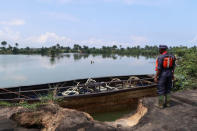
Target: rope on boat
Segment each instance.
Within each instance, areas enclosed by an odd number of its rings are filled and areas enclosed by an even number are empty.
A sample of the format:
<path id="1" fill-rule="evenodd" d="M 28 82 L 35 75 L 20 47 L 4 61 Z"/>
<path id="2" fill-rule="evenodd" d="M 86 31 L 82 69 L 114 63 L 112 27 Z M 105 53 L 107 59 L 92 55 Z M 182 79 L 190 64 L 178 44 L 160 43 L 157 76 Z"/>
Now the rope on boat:
<path id="1" fill-rule="evenodd" d="M 130 78 L 126 81 L 131 81 L 136 80 L 136 81 L 141 79 L 135 76 L 130 76 L 132 77 L 128 77 Z"/>
<path id="2" fill-rule="evenodd" d="M 117 88 L 113 87 L 110 86 L 106 84 L 106 88 L 110 89 L 111 90 L 119 90 Z"/>
<path id="3" fill-rule="evenodd" d="M 100 82 L 100 84 L 96 84 L 99 83 L 94 80 L 90 78 L 85 82 L 85 84 L 80 85 L 79 81 L 76 86 L 71 87 L 65 91 L 64 91 L 61 93 L 63 96 L 76 95 L 90 93 L 97 92 L 99 92 L 97 91 L 102 92 L 110 90 L 119 90 L 120 88 L 116 86 L 118 85 L 118 84 L 114 86 L 110 86 L 110 84 L 118 82 L 123 82 L 121 88 L 131 88 L 132 86 L 132 88 L 138 85 L 139 84 L 143 86 L 145 84 L 151 84 L 152 82 L 146 80 L 140 79 L 141 78 L 134 76 L 130 76 L 128 80 L 123 81 L 118 78 L 114 78 L 109 82 Z M 84 87 L 85 91 L 84 93 L 83 89 Z M 82 92 L 81 90 L 82 88 Z"/>
<path id="4" fill-rule="evenodd" d="M 66 91 L 62 92 L 63 97 L 64 96 L 73 95 L 79 95 L 79 92 L 77 91 Z"/>
<path id="5" fill-rule="evenodd" d="M 135 76 L 130 76 L 132 77 L 128 77 L 130 78 L 126 81 L 125 86 L 128 87 L 132 87 L 132 88 L 136 85 L 139 80 L 140 82 L 140 78 L 139 78 Z"/>
<path id="6" fill-rule="evenodd" d="M 79 95 L 80 93 L 79 94 L 79 89 L 77 89 L 81 87 L 79 87 L 80 83 L 79 81 L 76 86 L 72 87 L 67 90 L 62 92 L 63 97 L 64 96 L 73 95 Z M 85 82 L 84 86 L 85 85 L 86 86 L 90 84 L 91 83 L 95 83 L 96 81 L 90 78 Z M 83 87 L 82 87 L 80 88 L 85 88 Z M 89 90 L 91 90 L 90 88 Z"/>
<path id="7" fill-rule="evenodd" d="M 30 98 L 30 97 L 23 95 L 20 94 L 20 92 L 16 92 L 8 90 L 4 88 L 0 88 L 0 89 L 10 93 L 18 94 L 16 95 L 22 96 L 28 99 Z"/>
<path id="8" fill-rule="evenodd" d="M 85 85 L 88 85 L 90 83 L 95 83 L 96 81 L 90 78 L 86 81 Z"/>
<path id="9" fill-rule="evenodd" d="M 114 78 L 109 82 L 119 82 L 122 81 L 118 78 Z"/>
<path id="10" fill-rule="evenodd" d="M 63 92 L 62 93 L 63 96 L 74 95 L 78 95 L 79 94 L 78 89 L 77 87 L 73 87 L 71 88 L 70 88 L 67 90 Z"/>

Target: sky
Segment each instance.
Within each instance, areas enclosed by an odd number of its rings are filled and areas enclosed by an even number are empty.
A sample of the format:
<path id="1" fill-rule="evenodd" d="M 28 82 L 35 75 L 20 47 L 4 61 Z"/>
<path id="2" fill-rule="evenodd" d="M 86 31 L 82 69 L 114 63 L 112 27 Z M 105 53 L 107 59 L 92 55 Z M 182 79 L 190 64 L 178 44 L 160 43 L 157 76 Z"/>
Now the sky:
<path id="1" fill-rule="evenodd" d="M 9 45 L 14 45 L 16 42 L 19 43 L 19 47 L 40 47 L 44 46 L 46 47 L 54 45 L 58 43 L 63 46 L 73 46 L 74 44 L 85 45 L 92 47 L 110 46 L 115 45 L 125 47 L 130 46 L 130 47 L 139 45 L 143 47 L 145 45 L 154 45 L 165 44 L 169 46 L 178 46 L 182 45 L 187 46 L 192 46 L 197 45 L 197 0 L 0 0 L 1 4 L 0 13 L 0 41 L 7 41 Z"/>

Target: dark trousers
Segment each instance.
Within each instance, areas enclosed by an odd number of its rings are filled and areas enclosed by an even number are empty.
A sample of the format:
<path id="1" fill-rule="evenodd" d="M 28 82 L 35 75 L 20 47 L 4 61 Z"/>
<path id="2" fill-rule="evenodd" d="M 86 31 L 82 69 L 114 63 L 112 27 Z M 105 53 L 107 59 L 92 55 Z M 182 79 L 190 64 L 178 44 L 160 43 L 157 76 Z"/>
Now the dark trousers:
<path id="1" fill-rule="evenodd" d="M 166 71 L 162 71 L 159 77 L 157 91 L 158 95 L 164 95 L 170 93 L 172 86 L 172 71 L 170 70 L 164 70 Z"/>

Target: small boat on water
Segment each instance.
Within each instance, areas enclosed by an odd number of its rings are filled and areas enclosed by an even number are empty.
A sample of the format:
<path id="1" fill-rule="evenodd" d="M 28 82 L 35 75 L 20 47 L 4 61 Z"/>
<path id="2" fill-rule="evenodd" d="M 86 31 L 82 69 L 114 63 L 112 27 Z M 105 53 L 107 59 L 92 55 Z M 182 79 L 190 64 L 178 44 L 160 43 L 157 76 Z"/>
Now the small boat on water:
<path id="1" fill-rule="evenodd" d="M 24 100 L 29 102 L 33 102 L 40 101 L 44 97 L 51 93 L 55 99 L 59 99 L 58 104 L 63 107 L 76 109 L 88 112 L 93 112 L 110 111 L 112 110 L 130 106 L 137 103 L 137 99 L 148 96 L 152 96 L 156 95 L 156 88 L 157 84 L 153 81 L 153 75 L 129 75 L 127 76 L 119 76 L 105 77 L 73 80 L 60 82 L 43 84 L 37 85 L 25 86 L 6 88 L 0 88 L 0 101 L 17 102 Z"/>

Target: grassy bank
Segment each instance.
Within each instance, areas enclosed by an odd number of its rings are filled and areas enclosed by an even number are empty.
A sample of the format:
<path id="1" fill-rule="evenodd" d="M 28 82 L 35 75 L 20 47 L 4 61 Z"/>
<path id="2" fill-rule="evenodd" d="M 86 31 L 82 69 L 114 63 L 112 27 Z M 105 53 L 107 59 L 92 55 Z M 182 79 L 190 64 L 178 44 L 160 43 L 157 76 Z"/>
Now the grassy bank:
<path id="1" fill-rule="evenodd" d="M 51 103 L 55 103 L 59 101 L 61 101 L 61 99 L 59 99 L 55 98 L 55 92 L 51 91 L 53 92 L 49 92 L 48 95 L 44 96 L 40 96 L 40 102 L 28 103 L 27 101 L 23 101 L 23 100 L 17 103 L 12 103 L 4 101 L 0 101 L 0 106 L 5 107 L 14 107 L 18 106 L 23 107 L 25 108 L 34 110 L 41 105 L 43 105 Z"/>

